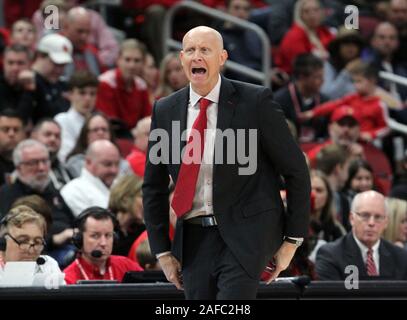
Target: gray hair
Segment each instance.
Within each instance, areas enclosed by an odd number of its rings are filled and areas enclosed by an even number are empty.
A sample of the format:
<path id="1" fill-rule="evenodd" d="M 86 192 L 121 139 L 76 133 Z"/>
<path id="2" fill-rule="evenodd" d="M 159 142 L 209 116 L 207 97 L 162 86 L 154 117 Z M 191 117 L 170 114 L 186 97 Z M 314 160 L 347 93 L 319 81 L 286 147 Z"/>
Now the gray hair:
<path id="1" fill-rule="evenodd" d="M 352 203 L 351 204 L 351 212 L 353 215 L 356 211 L 357 213 L 357 209 L 363 199 L 367 197 L 372 198 L 370 197 L 375 197 L 379 196 L 383 198 L 384 207 L 385 211 L 385 213 L 387 216 L 389 211 L 388 209 L 388 205 L 386 201 L 385 202 L 385 197 L 380 193 L 376 191 L 372 190 L 368 190 L 357 194 L 356 195 L 353 199 Z"/>
<path id="2" fill-rule="evenodd" d="M 22 161 L 22 154 L 24 150 L 24 149 L 29 148 L 35 146 L 37 146 L 43 149 L 47 154 L 49 158 L 49 154 L 48 150 L 44 144 L 36 140 L 32 139 L 27 139 L 22 141 L 15 147 L 15 148 L 12 155 L 14 166 L 17 167 Z"/>

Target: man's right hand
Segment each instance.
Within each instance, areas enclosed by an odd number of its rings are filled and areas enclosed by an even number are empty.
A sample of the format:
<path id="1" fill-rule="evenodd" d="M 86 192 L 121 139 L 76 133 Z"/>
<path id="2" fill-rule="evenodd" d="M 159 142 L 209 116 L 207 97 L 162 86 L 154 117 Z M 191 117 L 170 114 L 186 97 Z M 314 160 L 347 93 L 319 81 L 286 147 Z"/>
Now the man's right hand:
<path id="1" fill-rule="evenodd" d="M 34 91 L 36 88 L 35 77 L 35 73 L 31 70 L 24 70 L 19 73 L 18 78 L 19 83 L 21 84 L 24 89 L 25 90 L 30 91 Z"/>
<path id="2" fill-rule="evenodd" d="M 172 283 L 176 286 L 177 289 L 182 290 L 183 290 L 182 276 L 181 271 L 181 266 L 177 259 L 171 254 L 166 254 L 166 255 L 159 257 L 158 260 L 163 271 L 168 281 Z"/>

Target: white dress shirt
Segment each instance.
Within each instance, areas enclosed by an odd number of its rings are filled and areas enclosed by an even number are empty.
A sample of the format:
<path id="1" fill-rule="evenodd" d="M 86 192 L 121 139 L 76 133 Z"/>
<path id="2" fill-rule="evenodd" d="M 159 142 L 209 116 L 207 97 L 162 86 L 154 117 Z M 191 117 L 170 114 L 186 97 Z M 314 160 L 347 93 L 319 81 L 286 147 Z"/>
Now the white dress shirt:
<path id="1" fill-rule="evenodd" d="M 93 175 L 85 168 L 83 168 L 80 176 L 72 180 L 63 187 L 60 192 L 64 200 L 76 217 L 85 209 L 91 206 L 99 206 L 103 208 L 107 208 L 110 194 L 110 189 L 97 177 Z"/>
<path id="2" fill-rule="evenodd" d="M 67 112 L 60 113 L 55 116 L 54 119 L 61 127 L 61 145 L 60 149 L 58 153 L 58 159 L 64 164 L 67 156 L 72 150 L 76 144 L 78 138 L 81 130 L 85 122 L 85 117 L 82 115 L 71 106 Z"/>
<path id="3" fill-rule="evenodd" d="M 185 219 L 187 219 L 202 215 L 210 215 L 214 214 L 213 209 L 213 162 L 215 143 L 215 137 L 217 120 L 219 96 L 220 94 L 221 78 L 219 74 L 218 81 L 214 88 L 210 91 L 208 95 L 202 98 L 210 100 L 212 102 L 207 109 L 207 129 L 205 132 L 205 141 L 203 157 L 198 176 L 193 204 L 191 211 L 185 215 Z M 190 85 L 190 93 L 187 117 L 187 137 L 189 138 L 190 133 L 194 123 L 200 112 L 199 101 L 202 97 L 194 91 Z"/>
<path id="4" fill-rule="evenodd" d="M 373 259 L 375 263 L 376 267 L 377 273 L 380 274 L 380 258 L 379 254 L 380 238 L 372 247 L 373 255 Z M 353 236 L 361 252 L 363 260 L 366 266 L 367 257 L 367 253 L 369 248 L 366 246 L 353 234 Z"/>

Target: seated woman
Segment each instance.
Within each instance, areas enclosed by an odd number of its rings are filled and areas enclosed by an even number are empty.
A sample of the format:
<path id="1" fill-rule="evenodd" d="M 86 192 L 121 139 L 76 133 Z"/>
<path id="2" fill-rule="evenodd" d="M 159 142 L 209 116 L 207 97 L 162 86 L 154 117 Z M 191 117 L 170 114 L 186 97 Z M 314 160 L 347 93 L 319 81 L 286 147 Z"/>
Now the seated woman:
<path id="1" fill-rule="evenodd" d="M 407 249 L 407 201 L 399 199 L 393 198 L 386 198 L 386 200 L 388 211 L 388 224 L 383 234 L 383 238 L 388 241 L 402 248 Z"/>
<path id="2" fill-rule="evenodd" d="M 37 213 L 29 207 L 21 205 L 10 210 L 8 214 L 1 221 L 2 226 L 0 232 L 5 241 L 6 247 L 1 256 L 0 263 L 0 280 L 4 277 L 4 268 L 8 262 L 23 261 L 36 261 L 37 265 L 34 272 L 33 283 L 40 279 L 45 286 L 48 276 L 52 277 L 53 281 L 56 279 L 58 285 L 64 285 L 65 283 L 63 274 L 59 268 L 57 262 L 49 256 L 41 255 L 45 245 L 45 238 L 47 230 L 47 225 L 43 216 Z M 9 281 L 5 279 L 9 285 Z"/>

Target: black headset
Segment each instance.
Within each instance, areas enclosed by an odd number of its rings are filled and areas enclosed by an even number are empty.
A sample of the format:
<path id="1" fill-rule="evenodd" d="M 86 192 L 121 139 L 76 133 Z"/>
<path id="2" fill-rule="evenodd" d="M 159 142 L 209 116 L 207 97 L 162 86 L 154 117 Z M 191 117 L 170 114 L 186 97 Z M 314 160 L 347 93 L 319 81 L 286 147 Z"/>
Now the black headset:
<path id="1" fill-rule="evenodd" d="M 79 230 L 75 232 L 72 238 L 72 242 L 77 249 L 82 249 L 83 245 L 83 233 L 86 221 L 88 217 L 92 217 L 97 220 L 101 220 L 105 218 L 110 218 L 114 226 L 113 243 L 114 247 L 119 238 L 118 233 L 119 228 L 119 223 L 116 217 L 110 210 L 97 206 L 93 206 L 83 210 L 75 220 L 75 226 Z"/>

